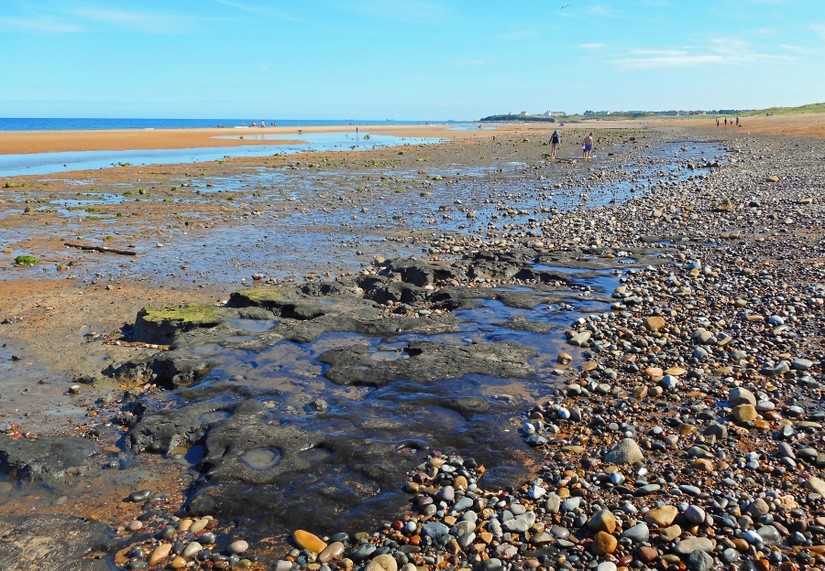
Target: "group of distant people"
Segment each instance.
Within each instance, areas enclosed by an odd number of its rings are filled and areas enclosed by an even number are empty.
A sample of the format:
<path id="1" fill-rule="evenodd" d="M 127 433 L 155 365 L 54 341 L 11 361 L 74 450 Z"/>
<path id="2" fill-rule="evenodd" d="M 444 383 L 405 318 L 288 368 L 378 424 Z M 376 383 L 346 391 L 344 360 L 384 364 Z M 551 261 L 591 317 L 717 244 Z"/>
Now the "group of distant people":
<path id="1" fill-rule="evenodd" d="M 591 131 L 584 139 L 582 144 L 583 158 L 585 160 L 592 160 L 592 153 L 594 146 L 594 139 L 593 134 Z M 551 156 L 554 161 L 557 157 L 557 152 L 561 142 L 561 136 L 558 130 L 554 130 L 550 138 L 551 152 Z"/>
<path id="2" fill-rule="evenodd" d="M 736 116 L 735 118 L 730 118 L 730 122 L 726 116 L 723 120 L 725 127 L 729 124 L 733 127 L 734 123 L 737 127 L 741 126 L 740 121 L 740 117 Z M 723 123 L 718 116 L 716 119 L 716 126 L 718 127 Z"/>

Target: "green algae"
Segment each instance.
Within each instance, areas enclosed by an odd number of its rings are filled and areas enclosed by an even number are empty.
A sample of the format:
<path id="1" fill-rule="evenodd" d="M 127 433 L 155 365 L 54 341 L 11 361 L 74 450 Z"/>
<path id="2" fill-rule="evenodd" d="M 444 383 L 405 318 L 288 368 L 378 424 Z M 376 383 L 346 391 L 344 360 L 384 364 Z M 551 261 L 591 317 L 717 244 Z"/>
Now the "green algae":
<path id="1" fill-rule="evenodd" d="M 155 308 L 145 307 L 140 310 L 139 317 L 143 321 L 155 323 L 172 322 L 197 326 L 208 326 L 220 324 L 221 319 L 215 307 L 192 303 L 178 304 L 166 305 L 159 308 Z"/>
<path id="2" fill-rule="evenodd" d="M 20 266 L 26 265 L 30 266 L 38 264 L 40 261 L 36 257 L 29 255 L 20 255 L 15 258 L 15 263 Z"/>

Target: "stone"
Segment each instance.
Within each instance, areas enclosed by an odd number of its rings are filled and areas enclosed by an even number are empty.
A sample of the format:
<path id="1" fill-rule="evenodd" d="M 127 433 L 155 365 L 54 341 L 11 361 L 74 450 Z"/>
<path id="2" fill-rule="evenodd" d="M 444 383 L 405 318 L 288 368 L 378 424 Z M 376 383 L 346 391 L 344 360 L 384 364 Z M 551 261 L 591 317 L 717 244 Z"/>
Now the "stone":
<path id="1" fill-rule="evenodd" d="M 593 553 L 596 555 L 610 555 L 615 551 L 618 545 L 618 540 L 612 535 L 603 531 L 599 531 L 594 538 L 593 543 L 591 548 Z"/>
<path id="2" fill-rule="evenodd" d="M 642 545 L 638 547 L 636 553 L 638 558 L 645 563 L 651 563 L 659 558 L 659 553 L 656 547 L 648 545 Z"/>
<path id="3" fill-rule="evenodd" d="M 604 458 L 605 462 L 617 464 L 630 464 L 642 461 L 644 457 L 640 447 L 632 438 L 625 438 L 608 452 Z"/>
<path id="4" fill-rule="evenodd" d="M 648 542 L 650 535 L 649 528 L 647 524 L 643 522 L 640 522 L 624 531 L 622 534 L 622 538 L 630 539 L 634 543 L 639 543 Z"/>
<path id="5" fill-rule="evenodd" d="M 750 404 L 741 404 L 733 408 L 733 414 L 736 421 L 741 423 L 744 422 L 750 422 L 758 418 L 758 414 L 754 405 Z"/>
<path id="6" fill-rule="evenodd" d="M 293 539 L 300 548 L 315 553 L 321 553 L 327 546 L 327 544 L 317 536 L 307 531 L 298 529 L 293 534 Z"/>
<path id="7" fill-rule="evenodd" d="M 686 539 L 677 543 L 674 550 L 681 555 L 688 555 L 698 550 L 710 553 L 714 550 L 714 545 L 712 541 L 705 537 L 696 537 L 694 538 Z"/>
<path id="8" fill-rule="evenodd" d="M 547 512 L 553 514 L 558 513 L 561 506 L 561 497 L 554 492 L 547 493 L 545 504 L 545 508 Z"/>
<path id="9" fill-rule="evenodd" d="M 735 407 L 742 404 L 747 404 L 756 405 L 757 400 L 754 394 L 749 390 L 739 387 L 735 387 L 729 391 L 729 395 L 728 399 L 731 407 Z"/>
<path id="10" fill-rule="evenodd" d="M 671 542 L 679 538 L 682 534 L 682 529 L 678 524 L 673 524 L 661 530 L 660 535 L 661 539 L 667 542 Z"/>
<path id="11" fill-rule="evenodd" d="M 690 571 L 709 571 L 714 568 L 714 558 L 708 553 L 701 550 L 697 550 L 692 552 L 686 557 L 685 564 Z"/>
<path id="12" fill-rule="evenodd" d="M 366 571 L 398 571 L 398 566 L 396 561 L 390 554 L 380 554 L 369 562 L 366 567 Z"/>
<path id="13" fill-rule="evenodd" d="M 239 554 L 246 552 L 248 550 L 249 546 L 248 542 L 241 540 L 237 540 L 230 543 L 228 549 L 230 553 Z"/>
<path id="14" fill-rule="evenodd" d="M 696 525 L 701 524 L 705 521 L 706 515 L 705 510 L 698 506 L 694 505 L 690 505 L 683 513 L 685 520 L 692 524 Z"/>
<path id="15" fill-rule="evenodd" d="M 335 541 L 328 544 L 319 554 L 318 559 L 321 563 L 327 563 L 339 559 L 343 554 L 345 550 L 345 545 L 339 541 Z"/>
<path id="16" fill-rule="evenodd" d="M 678 510 L 675 506 L 669 505 L 664 505 L 659 507 L 652 509 L 645 514 L 644 517 L 645 522 L 656 525 L 660 528 L 664 528 L 670 526 L 678 515 Z"/>
<path id="17" fill-rule="evenodd" d="M 184 558 L 189 558 L 193 557 L 199 553 L 204 549 L 202 545 L 198 541 L 193 541 L 187 545 L 181 553 Z"/>
<path id="18" fill-rule="evenodd" d="M 167 558 L 171 551 L 172 547 L 172 543 L 161 543 L 155 548 L 150 556 L 149 561 L 149 565 L 156 565 Z"/>
<path id="19" fill-rule="evenodd" d="M 587 523 L 587 526 L 594 531 L 603 531 L 612 534 L 616 528 L 617 524 L 616 518 L 609 510 L 603 509 L 594 514 Z"/>
<path id="20" fill-rule="evenodd" d="M 645 327 L 651 331 L 657 332 L 665 328 L 667 324 L 664 318 L 660 316 L 652 316 L 645 319 Z"/>
<path id="21" fill-rule="evenodd" d="M 804 482 L 804 487 L 822 496 L 825 496 L 825 481 L 820 478 L 812 475 L 809 479 Z"/>

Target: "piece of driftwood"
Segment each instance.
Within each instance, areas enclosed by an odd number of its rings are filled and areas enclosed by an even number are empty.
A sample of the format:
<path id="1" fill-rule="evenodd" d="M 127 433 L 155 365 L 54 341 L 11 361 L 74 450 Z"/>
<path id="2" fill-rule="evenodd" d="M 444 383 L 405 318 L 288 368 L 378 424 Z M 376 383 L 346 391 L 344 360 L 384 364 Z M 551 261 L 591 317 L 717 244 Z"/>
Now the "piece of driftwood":
<path id="1" fill-rule="evenodd" d="M 137 255 L 135 251 L 88 244 L 76 242 L 66 242 L 64 245 L 68 247 L 77 248 L 89 251 L 97 251 L 105 253 L 111 253 L 120 255 L 133 256 Z"/>

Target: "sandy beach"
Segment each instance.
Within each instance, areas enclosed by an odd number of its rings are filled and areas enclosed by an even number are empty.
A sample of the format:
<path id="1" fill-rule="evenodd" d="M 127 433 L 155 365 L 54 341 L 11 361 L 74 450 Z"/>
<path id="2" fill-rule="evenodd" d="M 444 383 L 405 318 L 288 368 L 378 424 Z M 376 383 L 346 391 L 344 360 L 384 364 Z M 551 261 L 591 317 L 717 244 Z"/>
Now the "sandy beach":
<path id="1" fill-rule="evenodd" d="M 22 154 L 78 151 L 111 150 L 175 149 L 217 147 L 241 145 L 273 145 L 295 143 L 299 129 L 305 133 L 353 132 L 356 127 L 328 126 L 310 126 L 306 127 L 263 127 L 196 129 L 135 129 L 125 130 L 0 132 L 0 154 Z M 758 116 L 743 118 L 741 128 L 746 133 L 756 133 L 803 137 L 825 137 L 825 114 Z M 480 137 L 490 133 L 486 130 L 453 130 L 450 125 L 403 125 L 377 124 L 359 126 L 360 132 L 382 134 L 404 137 L 457 138 Z M 677 126 L 702 129 L 714 127 L 716 119 L 710 115 L 703 117 L 689 117 L 682 119 L 657 119 L 642 121 L 584 121 L 566 124 L 561 130 L 591 129 L 595 130 L 639 128 L 643 126 Z M 496 132 L 506 134 L 515 132 L 540 133 L 560 127 L 554 124 L 532 123 L 494 124 Z M 734 127 L 719 127 L 726 130 Z"/>
<path id="2" fill-rule="evenodd" d="M 212 161 L 197 164 L 131 166 L 8 178 L 0 196 L 0 301 L 4 385 L 0 395 L 0 495 L 0 568 L 114 568 L 403 569 L 654 568 L 817 568 L 825 565 L 825 457 L 823 393 L 823 116 L 818 116 L 747 117 L 740 128 L 716 127 L 712 117 L 642 122 L 585 122 L 564 126 L 559 161 L 549 160 L 549 125 L 496 125 L 494 130 L 453 131 L 444 126 L 360 126 L 363 132 L 448 139 L 442 144 Z M 228 145 L 225 135 L 271 135 L 288 142 L 296 128 L 0 133 L 0 154 L 119 149 L 169 149 Z M 139 310 L 187 303 L 201 305 L 213 320 L 194 333 L 178 315 L 156 329 L 137 327 Z M 581 161 L 580 137 L 592 129 L 598 138 L 593 162 Z M 271 288 L 266 296 L 230 295 L 251 286 Z M 14 264 L 20 254 L 39 258 L 34 266 Z"/>

